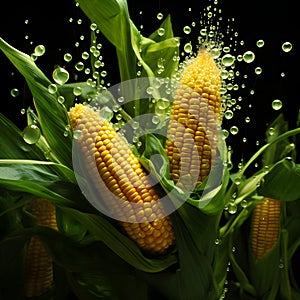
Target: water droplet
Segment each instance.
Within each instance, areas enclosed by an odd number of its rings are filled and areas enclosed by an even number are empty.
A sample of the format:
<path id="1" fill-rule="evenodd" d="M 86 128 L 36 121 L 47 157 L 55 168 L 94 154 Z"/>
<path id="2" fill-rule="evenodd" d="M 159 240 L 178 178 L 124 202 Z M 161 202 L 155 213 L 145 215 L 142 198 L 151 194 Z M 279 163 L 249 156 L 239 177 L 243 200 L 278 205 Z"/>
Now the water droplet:
<path id="1" fill-rule="evenodd" d="M 278 99 L 274 99 L 276 100 L 273 100 L 272 104 L 272 108 L 275 110 L 278 110 L 282 108 L 282 101 Z"/>
<path id="2" fill-rule="evenodd" d="M 66 53 L 64 56 L 64 60 L 67 62 L 70 62 L 72 59 L 72 55 L 70 53 Z"/>
<path id="3" fill-rule="evenodd" d="M 187 42 L 184 46 L 184 51 L 187 53 L 191 53 L 192 51 L 192 45 L 190 42 L 188 44 Z"/>
<path id="4" fill-rule="evenodd" d="M 228 212 L 231 214 L 235 214 L 237 211 L 237 205 L 236 205 L 233 203 L 229 203 L 228 206 Z"/>
<path id="5" fill-rule="evenodd" d="M 163 18 L 163 14 L 162 13 L 158 13 L 157 15 L 157 19 L 160 20 L 164 19 Z"/>
<path id="6" fill-rule="evenodd" d="M 216 238 L 215 241 L 215 245 L 221 245 L 222 244 L 222 240 L 218 238 Z"/>
<path id="7" fill-rule="evenodd" d="M 82 62 L 78 62 L 77 64 L 76 62 L 75 69 L 78 71 L 82 71 L 84 68 L 84 64 Z"/>
<path id="8" fill-rule="evenodd" d="M 86 51 L 84 51 L 81 56 L 83 58 L 81 59 L 87 60 L 89 57 L 89 53 Z"/>
<path id="9" fill-rule="evenodd" d="M 232 66 L 235 60 L 235 57 L 230 54 L 226 54 L 222 57 L 221 61 L 224 66 Z"/>
<path id="10" fill-rule="evenodd" d="M 159 36 L 163 36 L 165 33 L 165 29 L 162 27 L 160 27 L 157 31 L 157 32 Z"/>
<path id="11" fill-rule="evenodd" d="M 97 29 L 97 24 L 96 23 L 92 23 L 90 26 L 90 28 L 93 32 L 94 31 Z"/>
<path id="12" fill-rule="evenodd" d="M 286 42 L 282 44 L 282 50 L 285 52 L 290 52 L 292 49 L 292 44 L 290 42 Z"/>
<path id="13" fill-rule="evenodd" d="M 36 46 L 34 50 L 34 54 L 37 56 L 42 56 L 45 52 L 46 49 L 45 48 L 43 45 L 40 45 Z"/>
<path id="14" fill-rule="evenodd" d="M 237 126 L 233 126 L 230 128 L 230 132 L 232 135 L 236 135 L 237 134 L 239 130 Z"/>
<path id="15" fill-rule="evenodd" d="M 191 31 L 191 30 L 190 26 L 184 26 L 183 30 L 185 34 L 189 34 Z"/>
<path id="16" fill-rule="evenodd" d="M 50 84 L 48 87 L 48 92 L 51 94 L 55 94 L 57 92 L 57 88 L 56 84 Z"/>
<path id="17" fill-rule="evenodd" d="M 159 116 L 158 115 L 154 115 L 152 118 L 152 123 L 155 124 L 159 124 L 160 120 Z"/>
<path id="18" fill-rule="evenodd" d="M 249 123 L 250 121 L 250 117 L 246 117 L 245 120 L 246 123 Z"/>
<path id="19" fill-rule="evenodd" d="M 57 67 L 53 72 L 52 76 L 54 80 L 57 84 L 61 85 L 65 84 L 68 80 L 69 79 L 69 75 L 68 71 L 61 67 Z"/>
<path id="20" fill-rule="evenodd" d="M 264 40 L 261 39 L 256 42 L 257 47 L 261 48 L 262 47 L 264 46 Z"/>
<path id="21" fill-rule="evenodd" d="M 65 102 L 65 98 L 64 97 L 60 95 L 61 96 L 58 96 L 57 100 L 59 104 L 63 104 Z"/>
<path id="22" fill-rule="evenodd" d="M 255 70 L 255 74 L 260 75 L 262 72 L 262 68 L 260 67 L 256 67 Z"/>
<path id="23" fill-rule="evenodd" d="M 82 136 L 82 131 L 80 130 L 75 130 L 73 133 L 73 138 L 77 140 L 81 138 Z"/>
<path id="24" fill-rule="evenodd" d="M 12 97 L 17 97 L 19 94 L 19 90 L 17 88 L 13 88 L 10 93 Z"/>
<path id="25" fill-rule="evenodd" d="M 82 92 L 82 89 L 79 85 L 78 87 L 74 87 L 73 90 L 73 94 L 76 96 L 80 96 Z"/>
<path id="26" fill-rule="evenodd" d="M 39 139 L 41 135 L 40 128 L 35 125 L 31 124 L 33 125 L 28 125 L 23 131 L 23 137 L 24 141 L 28 144 L 35 144 Z"/>
<path id="27" fill-rule="evenodd" d="M 242 206 L 240 207 L 246 208 L 248 205 L 248 203 L 246 199 L 243 199 L 240 204 Z"/>
<path id="28" fill-rule="evenodd" d="M 246 63 L 250 63 L 254 61 L 255 57 L 255 54 L 251 51 L 246 51 L 243 55 L 243 59 Z"/>
<path id="29" fill-rule="evenodd" d="M 100 118 L 110 121 L 112 118 L 114 114 L 113 113 L 113 112 L 109 107 L 105 106 L 104 107 L 100 109 L 99 114 Z"/>
<path id="30" fill-rule="evenodd" d="M 102 77 L 106 77 L 107 73 L 108 72 L 104 70 L 103 71 L 102 70 L 100 74 Z"/>
<path id="31" fill-rule="evenodd" d="M 234 114 L 232 110 L 226 110 L 224 114 L 225 118 L 229 120 L 230 119 L 232 119 Z"/>

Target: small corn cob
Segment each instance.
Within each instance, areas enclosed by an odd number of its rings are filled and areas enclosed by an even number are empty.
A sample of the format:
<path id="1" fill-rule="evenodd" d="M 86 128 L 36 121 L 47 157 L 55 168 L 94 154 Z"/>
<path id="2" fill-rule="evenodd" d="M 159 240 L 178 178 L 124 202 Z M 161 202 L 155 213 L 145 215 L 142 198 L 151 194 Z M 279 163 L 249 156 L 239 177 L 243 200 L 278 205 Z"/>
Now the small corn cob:
<path id="1" fill-rule="evenodd" d="M 52 257 L 48 253 L 44 246 L 36 236 L 33 236 L 29 241 L 25 261 L 25 296 L 29 298 L 41 296 L 45 292 L 52 286 L 53 282 L 53 264 Z M 50 227 L 57 230 L 56 217 L 56 212 L 55 207 L 52 203 L 47 200 L 43 199 L 39 199 L 34 201 L 28 206 L 28 211 L 35 216 L 37 221 L 37 225 Z"/>
<path id="2" fill-rule="evenodd" d="M 170 176 L 177 184 L 179 177 L 184 185 L 193 182 L 197 185 L 201 183 L 207 177 L 214 162 L 216 154 L 218 141 L 217 136 L 218 131 L 218 126 L 221 121 L 220 107 L 221 107 L 220 93 L 221 83 L 220 70 L 209 51 L 201 49 L 196 57 L 185 67 L 175 95 L 169 122 L 165 150 L 170 162 Z"/>
<path id="3" fill-rule="evenodd" d="M 81 136 L 78 140 L 79 145 L 84 157 L 87 171 L 89 175 L 89 179 L 106 205 L 118 219 L 121 226 L 128 236 L 143 250 L 150 253 L 157 254 L 165 252 L 174 242 L 174 235 L 170 218 L 165 216 L 162 206 L 155 203 L 159 198 L 157 192 L 151 185 L 151 181 L 142 167 L 139 161 L 131 151 L 129 145 L 125 139 L 120 133 L 116 132 L 110 122 L 99 117 L 99 113 L 94 110 L 90 107 L 80 104 L 76 104 L 69 113 L 72 128 L 81 131 Z M 134 204 L 139 204 L 142 209 L 138 211 L 135 210 Z M 100 175 L 103 180 L 98 180 Z M 104 181 L 106 188 L 102 185 Z"/>
<path id="4" fill-rule="evenodd" d="M 254 255 L 256 259 L 260 259 L 264 257 L 273 247 L 277 241 L 279 233 L 280 223 L 280 202 L 281 201 L 269 198 L 263 198 L 255 207 L 252 214 L 251 221 L 251 248 Z"/>

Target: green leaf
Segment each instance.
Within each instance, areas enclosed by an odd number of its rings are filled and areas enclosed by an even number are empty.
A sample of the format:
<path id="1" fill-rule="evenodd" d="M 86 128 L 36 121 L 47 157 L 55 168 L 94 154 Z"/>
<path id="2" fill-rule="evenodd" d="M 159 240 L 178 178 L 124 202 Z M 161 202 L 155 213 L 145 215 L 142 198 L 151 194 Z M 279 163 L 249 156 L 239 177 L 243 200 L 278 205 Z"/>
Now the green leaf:
<path id="1" fill-rule="evenodd" d="M 264 180 L 258 189 L 259 194 L 269 198 L 278 199 L 282 201 L 293 201 L 300 198 L 300 191 L 299 187 L 300 177 L 300 166 L 292 161 L 288 159 L 284 159 L 276 164 L 264 178 Z"/>
<path id="2" fill-rule="evenodd" d="M 61 163 L 69 167 L 72 166 L 71 144 L 72 140 L 70 135 L 66 136 L 64 135 L 66 126 L 69 125 L 69 121 L 66 109 L 62 104 L 58 103 L 57 99 L 59 95 L 58 93 L 53 94 L 49 93 L 48 88 L 51 82 L 37 66 L 30 57 L 30 56 L 16 49 L 7 43 L 0 37 L 0 48 L 7 57 L 24 77 L 33 96 L 35 107 L 37 111 L 40 123 L 42 135 L 45 137 L 51 149 Z"/>
<path id="3" fill-rule="evenodd" d="M 74 209 L 65 207 L 61 207 L 62 211 L 71 216 L 85 227 L 91 235 L 90 239 L 87 241 L 101 241 L 105 244 L 122 259 L 135 268 L 147 272 L 158 272 L 167 268 L 176 262 L 176 258 L 171 254 L 161 258 L 148 258 L 142 254 L 142 253 L 135 243 L 125 236 L 110 222 L 104 217 L 100 215 L 84 213 Z"/>

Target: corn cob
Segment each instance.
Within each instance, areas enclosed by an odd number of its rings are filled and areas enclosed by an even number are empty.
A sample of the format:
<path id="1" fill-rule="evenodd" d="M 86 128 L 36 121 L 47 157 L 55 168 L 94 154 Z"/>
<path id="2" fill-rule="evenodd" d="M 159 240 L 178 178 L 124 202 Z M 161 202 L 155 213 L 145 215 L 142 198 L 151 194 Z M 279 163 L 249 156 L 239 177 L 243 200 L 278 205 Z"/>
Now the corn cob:
<path id="1" fill-rule="evenodd" d="M 251 221 L 251 248 L 254 255 L 256 259 L 260 259 L 264 257 L 273 247 L 277 241 L 279 233 L 280 221 L 280 202 L 281 201 L 269 198 L 263 198 L 255 207 L 252 214 Z"/>
<path id="2" fill-rule="evenodd" d="M 29 241 L 25 261 L 25 295 L 29 298 L 33 297 L 37 297 L 41 295 L 45 292 L 52 286 L 53 282 L 53 263 L 52 258 L 48 253 L 44 246 L 36 236 L 33 236 Z M 37 225 L 42 226 L 46 226 L 57 230 L 56 218 L 56 214 L 55 207 L 52 203 L 47 200 L 43 199 L 39 199 L 34 201 L 28 206 L 28 211 L 36 217 Z"/>
<path id="3" fill-rule="evenodd" d="M 197 185 L 201 183 L 208 175 L 215 160 L 218 140 L 217 139 L 218 126 L 221 120 L 220 108 L 221 106 L 220 93 L 221 83 L 220 70 L 210 53 L 205 49 L 201 49 L 196 57 L 189 62 L 183 71 L 181 79 L 176 90 L 168 127 L 165 150 L 170 162 L 170 176 L 177 184 L 179 177 L 184 185 L 193 182 Z"/>
<path id="4" fill-rule="evenodd" d="M 84 157 L 87 171 L 89 175 L 89 179 L 93 184 L 99 195 L 104 201 L 118 221 L 125 233 L 143 250 L 150 253 L 157 254 L 165 252 L 174 242 L 174 235 L 170 218 L 165 216 L 162 206 L 156 203 L 159 197 L 150 180 L 137 158 L 132 152 L 126 140 L 120 133 L 116 132 L 110 122 L 99 117 L 99 113 L 94 110 L 90 107 L 80 104 L 76 104 L 69 113 L 72 128 L 81 131 L 81 136 L 78 140 L 79 146 Z M 141 208 L 138 212 L 135 209 L 134 204 L 139 204 Z M 100 175 L 103 180 L 98 180 Z M 102 185 L 103 181 L 107 188 Z M 116 196 L 119 201 L 116 201 Z"/>

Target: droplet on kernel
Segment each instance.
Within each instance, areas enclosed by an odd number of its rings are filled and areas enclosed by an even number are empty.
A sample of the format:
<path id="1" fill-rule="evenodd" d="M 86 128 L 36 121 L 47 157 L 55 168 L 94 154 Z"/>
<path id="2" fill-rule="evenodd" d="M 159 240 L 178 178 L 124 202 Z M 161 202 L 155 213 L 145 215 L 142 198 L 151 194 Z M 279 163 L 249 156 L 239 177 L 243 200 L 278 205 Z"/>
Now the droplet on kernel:
<path id="1" fill-rule="evenodd" d="M 290 52 L 292 49 L 292 44 L 290 42 L 286 42 L 282 44 L 282 50 L 285 52 Z"/>
<path id="2" fill-rule="evenodd" d="M 68 80 L 69 79 L 69 75 L 68 71 L 61 67 L 57 67 L 53 72 L 52 76 L 54 80 L 57 84 L 61 85 L 65 84 Z"/>
<path id="3" fill-rule="evenodd" d="M 272 108 L 275 110 L 278 110 L 282 108 L 282 101 L 278 99 L 274 99 L 276 100 L 273 100 L 272 104 Z"/>
<path id="4" fill-rule="evenodd" d="M 35 144 L 39 139 L 41 135 L 40 128 L 35 125 L 31 124 L 33 125 L 28 125 L 23 131 L 23 137 L 24 141 L 28 144 Z"/>
<path id="5" fill-rule="evenodd" d="M 80 130 L 75 130 L 73 133 L 73 138 L 77 140 L 79 140 L 82 136 L 82 131 Z"/>
<path id="6" fill-rule="evenodd" d="M 254 61 L 255 57 L 255 54 L 251 51 L 246 51 L 243 55 L 243 59 L 246 63 L 250 63 Z"/>
<path id="7" fill-rule="evenodd" d="M 41 45 L 37 45 L 39 46 L 36 46 L 34 50 L 34 54 L 37 56 L 42 56 L 45 52 L 46 48 L 45 50 L 45 46 Z"/>

